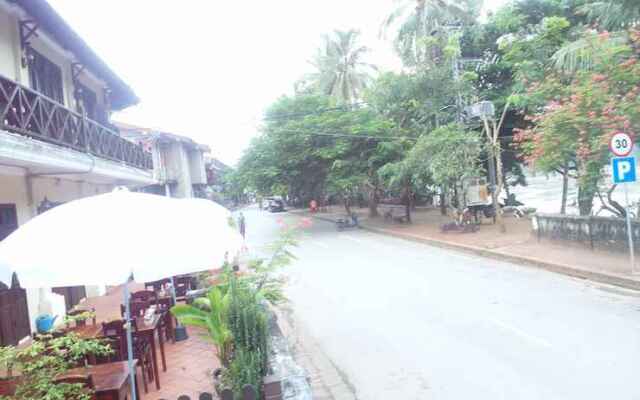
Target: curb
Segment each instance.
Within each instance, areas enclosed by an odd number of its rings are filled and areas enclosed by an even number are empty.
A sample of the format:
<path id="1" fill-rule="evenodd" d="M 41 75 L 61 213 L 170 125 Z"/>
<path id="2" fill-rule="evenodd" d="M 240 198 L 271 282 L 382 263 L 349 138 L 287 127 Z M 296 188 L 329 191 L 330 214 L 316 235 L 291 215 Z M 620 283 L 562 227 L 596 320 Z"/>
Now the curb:
<path id="1" fill-rule="evenodd" d="M 594 271 L 585 270 L 564 264 L 553 263 L 529 257 L 520 256 L 474 246 L 465 245 L 434 239 L 427 238 L 405 233 L 392 232 L 385 229 L 369 226 L 362 224 L 361 228 L 368 231 L 389 236 L 442 248 L 470 253 L 488 258 L 520 264 L 531 267 L 539 268 L 556 273 L 600 283 L 607 284 L 633 290 L 640 290 L 640 281 L 620 276 Z M 328 217 L 313 215 L 309 215 L 313 218 L 330 222 L 336 221 Z"/>

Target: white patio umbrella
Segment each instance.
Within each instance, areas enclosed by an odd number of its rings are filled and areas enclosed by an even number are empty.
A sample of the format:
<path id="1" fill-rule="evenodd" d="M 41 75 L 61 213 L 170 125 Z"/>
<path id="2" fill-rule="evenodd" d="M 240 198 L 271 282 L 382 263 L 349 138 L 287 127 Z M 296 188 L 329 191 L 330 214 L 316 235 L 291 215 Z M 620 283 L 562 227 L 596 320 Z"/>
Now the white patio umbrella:
<path id="1" fill-rule="evenodd" d="M 231 213 L 212 201 L 200 199 L 176 199 L 148 194 L 118 190 L 114 192 L 71 201 L 48 211 L 26 223 L 0 243 L 0 281 L 10 282 L 12 272 L 16 272 L 22 285 L 32 288 L 85 285 L 117 285 L 126 283 L 132 274 L 137 281 L 152 281 L 175 275 L 186 274 L 219 267 L 228 256 L 241 250 L 242 240 L 238 232 L 227 224 Z M 135 400 L 135 372 L 132 366 L 131 332 L 128 326 L 129 357 L 133 399 Z M 129 320 L 128 285 L 125 284 L 126 319 Z"/>

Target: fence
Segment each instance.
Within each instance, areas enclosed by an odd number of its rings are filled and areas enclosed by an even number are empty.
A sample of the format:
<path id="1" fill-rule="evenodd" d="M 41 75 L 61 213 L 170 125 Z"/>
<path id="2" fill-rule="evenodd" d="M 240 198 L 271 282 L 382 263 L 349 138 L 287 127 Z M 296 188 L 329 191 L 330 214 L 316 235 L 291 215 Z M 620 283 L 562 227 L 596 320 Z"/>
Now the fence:
<path id="1" fill-rule="evenodd" d="M 10 289 L 3 285 L 0 285 L 0 346 L 16 345 L 23 338 L 30 335 L 30 323 L 25 289 L 20 288 L 19 284 L 15 278 Z"/>
<path id="2" fill-rule="evenodd" d="M 554 240 L 567 240 L 581 243 L 592 248 L 603 248 L 613 250 L 621 250 L 628 247 L 628 237 L 626 220 L 621 218 L 564 215 L 558 214 L 535 214 L 532 219 L 533 229 L 539 238 L 546 238 Z M 640 250 L 640 220 L 632 220 L 632 233 L 636 250 Z"/>

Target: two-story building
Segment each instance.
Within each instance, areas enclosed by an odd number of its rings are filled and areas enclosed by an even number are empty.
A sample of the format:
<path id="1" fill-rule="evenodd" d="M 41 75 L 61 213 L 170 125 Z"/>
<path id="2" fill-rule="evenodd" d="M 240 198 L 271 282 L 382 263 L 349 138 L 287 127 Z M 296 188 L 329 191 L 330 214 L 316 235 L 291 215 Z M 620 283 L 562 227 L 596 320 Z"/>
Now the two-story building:
<path id="1" fill-rule="evenodd" d="M 142 187 L 155 184 L 152 155 L 140 145 L 123 138 L 110 121 L 111 113 L 136 104 L 139 100 L 132 90 L 72 29 L 45 0 L 0 0 L 0 240 L 34 216 L 58 204 L 85 196 L 111 191 L 115 186 Z M 29 306 L 32 316 L 38 313 L 43 295 L 40 291 L 29 298 Z M 82 290 L 57 289 L 66 296 L 67 306 L 84 295 Z M 73 243 L 69 243 L 69 248 L 59 251 L 73 251 Z"/>
<path id="2" fill-rule="evenodd" d="M 148 192 L 179 198 L 206 197 L 205 188 L 208 182 L 207 177 L 205 157 L 210 151 L 209 147 L 198 143 L 188 137 L 154 129 L 136 126 L 119 122 L 115 122 L 122 136 L 141 145 L 152 153 L 154 169 L 154 176 L 157 183 L 144 188 Z"/>

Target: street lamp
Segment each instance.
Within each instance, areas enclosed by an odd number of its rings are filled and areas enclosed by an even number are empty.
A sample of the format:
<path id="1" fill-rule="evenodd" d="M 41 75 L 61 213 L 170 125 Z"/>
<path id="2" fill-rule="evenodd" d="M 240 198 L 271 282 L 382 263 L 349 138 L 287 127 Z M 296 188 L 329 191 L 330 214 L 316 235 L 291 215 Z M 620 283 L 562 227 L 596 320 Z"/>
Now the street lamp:
<path id="1" fill-rule="evenodd" d="M 492 189 L 491 191 L 494 210 L 495 220 L 499 225 L 502 233 L 506 232 L 506 230 L 499 205 L 498 192 L 502 185 L 502 172 L 501 149 L 499 139 L 499 132 L 495 120 L 495 107 L 493 103 L 489 101 L 482 101 L 465 108 L 468 115 L 472 117 L 478 117 L 483 121 L 487 137 L 490 143 L 490 155 L 488 159 L 489 176 Z M 491 121 L 491 126 L 488 122 Z"/>

